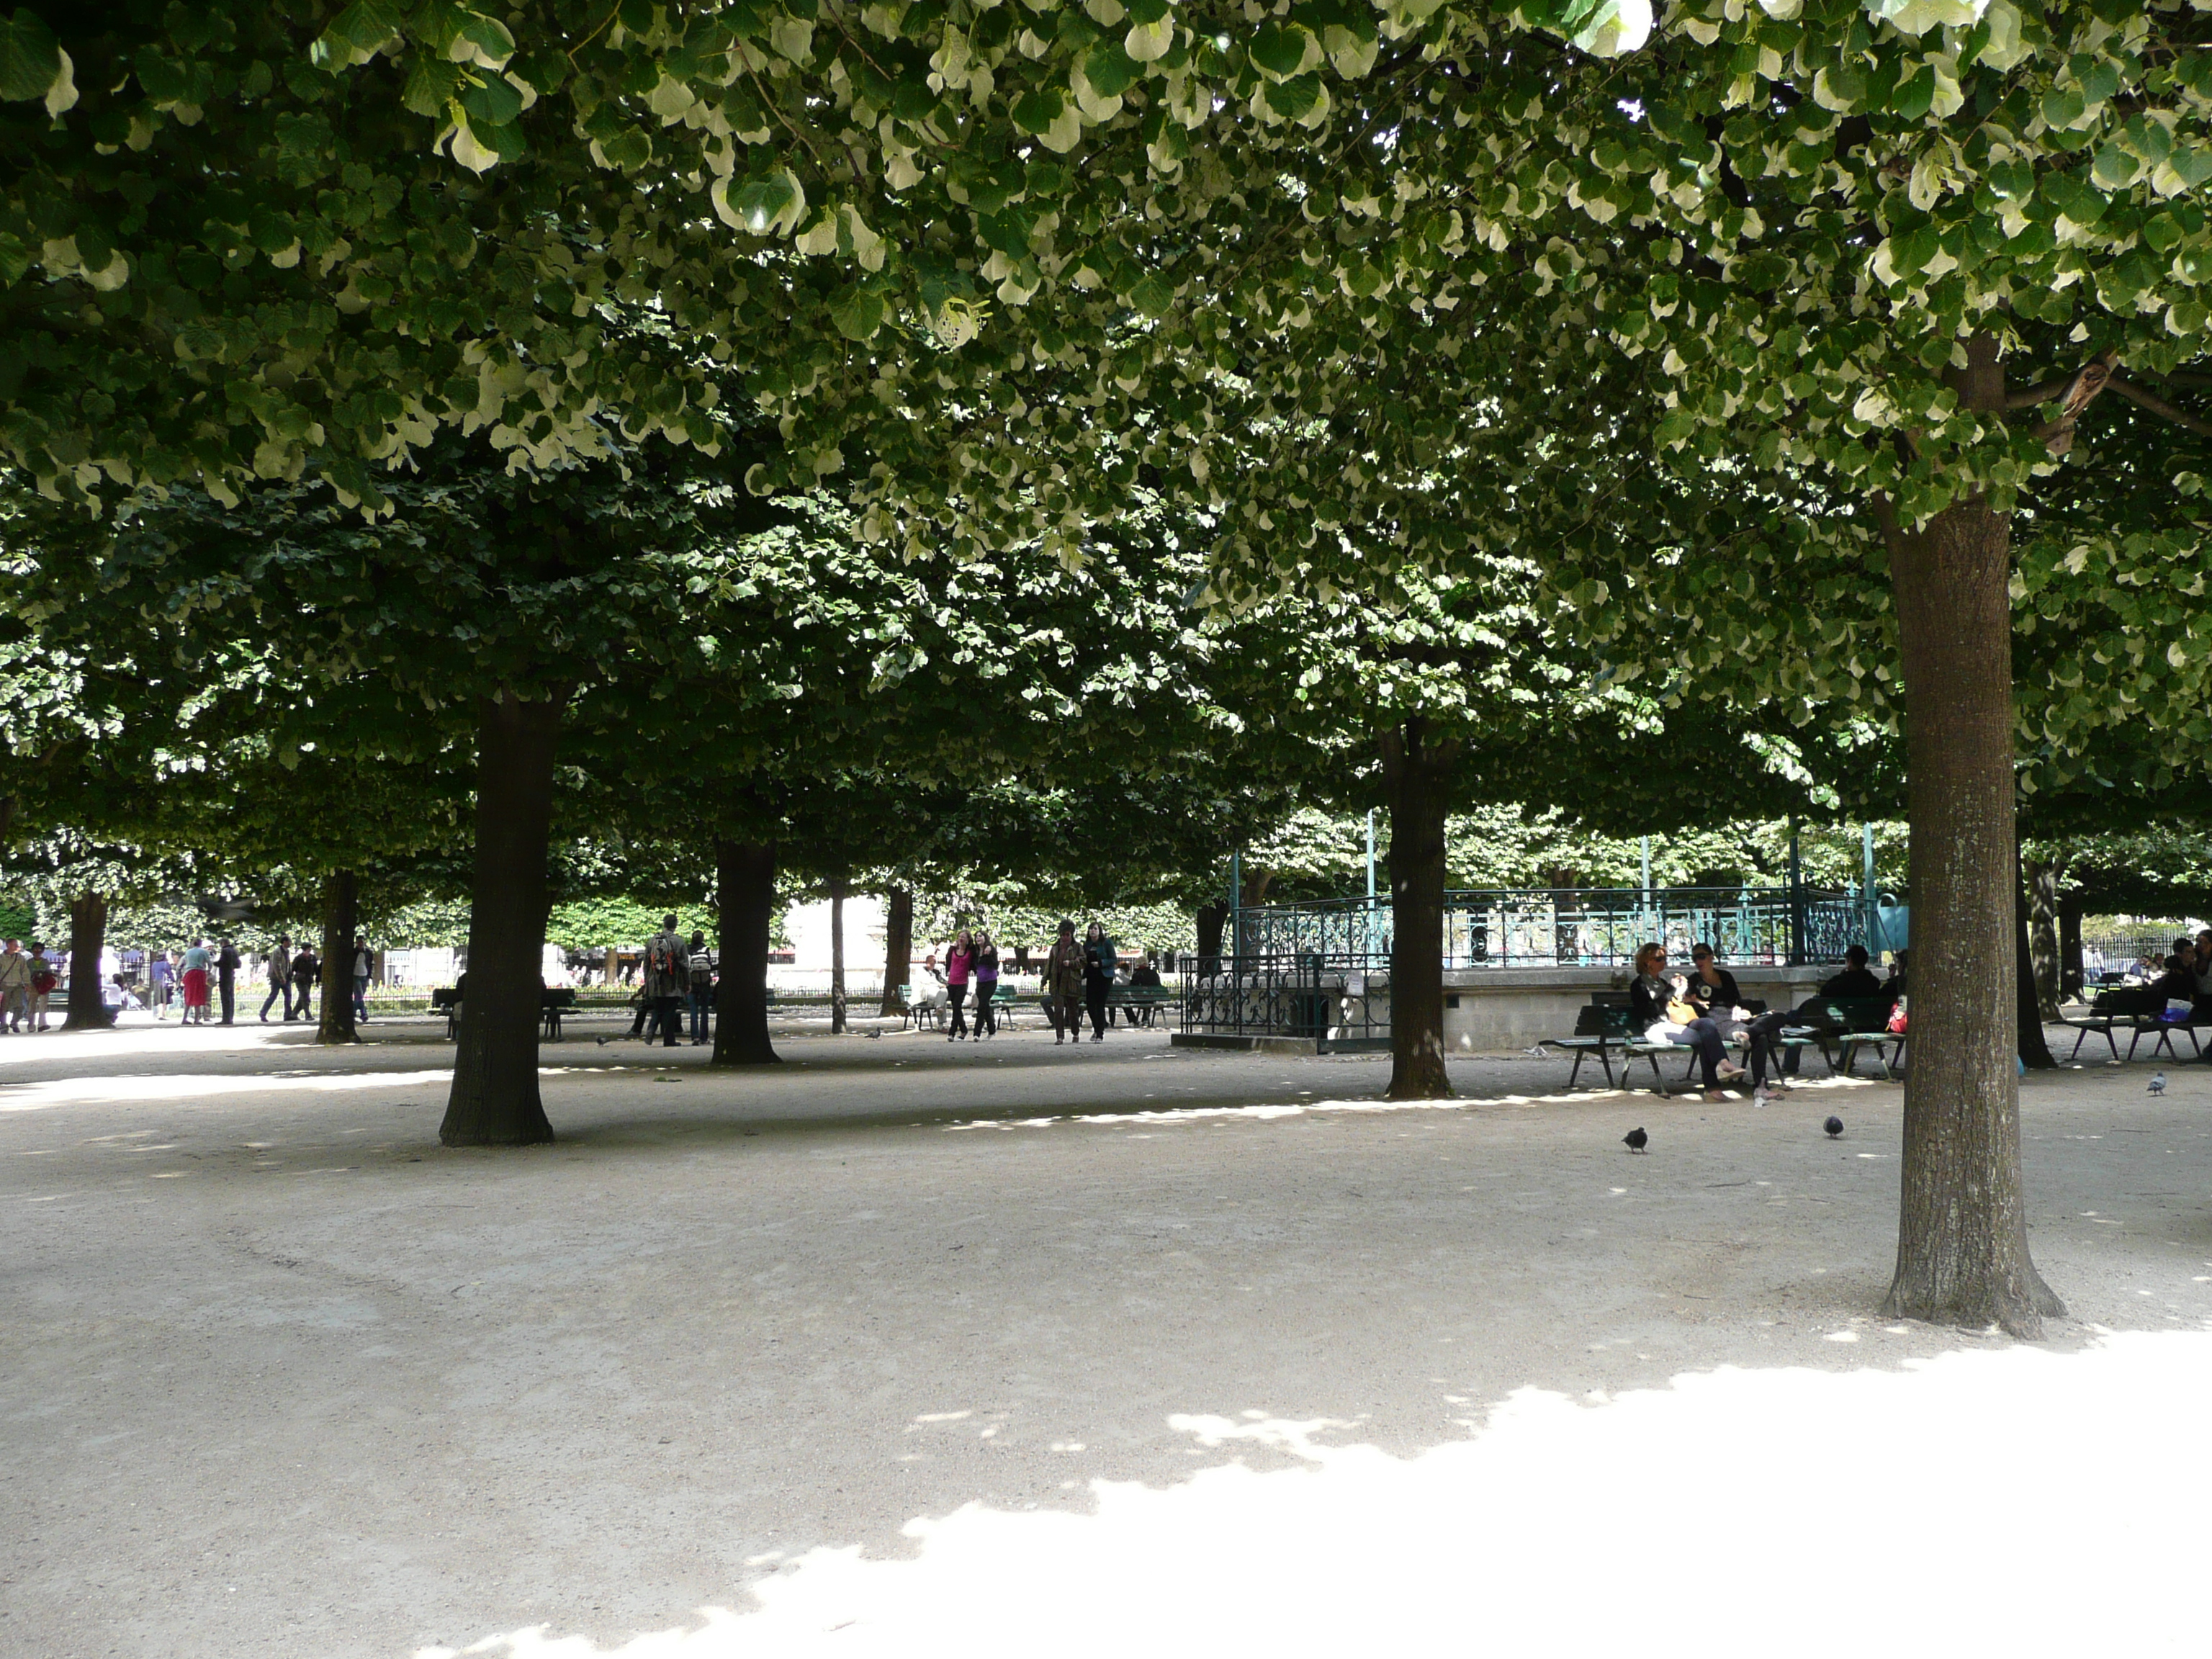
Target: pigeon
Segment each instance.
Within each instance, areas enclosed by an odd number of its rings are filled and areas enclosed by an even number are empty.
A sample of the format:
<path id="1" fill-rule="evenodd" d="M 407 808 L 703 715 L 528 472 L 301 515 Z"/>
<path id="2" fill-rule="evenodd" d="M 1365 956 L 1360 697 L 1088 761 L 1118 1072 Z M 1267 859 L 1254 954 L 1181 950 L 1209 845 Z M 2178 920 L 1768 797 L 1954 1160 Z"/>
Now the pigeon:
<path id="1" fill-rule="evenodd" d="M 1624 1143 L 1632 1153 L 1641 1153 L 1645 1151 L 1649 1139 L 1646 1130 L 1639 1126 L 1624 1137 Z"/>
<path id="2" fill-rule="evenodd" d="M 1831 1139 L 1841 1137 L 1844 1126 L 1838 1116 L 1831 1115 L 1826 1118 L 1823 1126 L 1825 1132 Z"/>
<path id="3" fill-rule="evenodd" d="M 2162 1095 L 2166 1091 L 2167 1080 L 2164 1073 L 2160 1071 L 2154 1074 L 2148 1085 L 2148 1092 L 2154 1096 Z"/>

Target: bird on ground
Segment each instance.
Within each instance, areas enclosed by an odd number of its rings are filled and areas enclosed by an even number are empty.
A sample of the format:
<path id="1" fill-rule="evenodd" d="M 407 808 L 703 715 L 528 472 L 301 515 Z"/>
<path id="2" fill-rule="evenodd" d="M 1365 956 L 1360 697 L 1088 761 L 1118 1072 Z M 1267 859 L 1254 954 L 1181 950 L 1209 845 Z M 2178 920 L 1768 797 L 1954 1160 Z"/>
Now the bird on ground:
<path id="1" fill-rule="evenodd" d="M 1649 1137 L 1645 1129 L 1639 1126 L 1623 1138 L 1624 1143 L 1633 1154 L 1644 1152 L 1648 1144 Z"/>
<path id="2" fill-rule="evenodd" d="M 1826 1119 L 1823 1127 L 1827 1136 L 1832 1139 L 1839 1138 L 1843 1133 L 1844 1126 L 1839 1117 L 1831 1115 Z"/>
<path id="3" fill-rule="evenodd" d="M 2147 1091 L 2153 1096 L 2161 1095 L 2166 1091 L 2167 1080 L 2164 1073 L 2161 1071 L 2155 1073 L 2149 1080 Z"/>

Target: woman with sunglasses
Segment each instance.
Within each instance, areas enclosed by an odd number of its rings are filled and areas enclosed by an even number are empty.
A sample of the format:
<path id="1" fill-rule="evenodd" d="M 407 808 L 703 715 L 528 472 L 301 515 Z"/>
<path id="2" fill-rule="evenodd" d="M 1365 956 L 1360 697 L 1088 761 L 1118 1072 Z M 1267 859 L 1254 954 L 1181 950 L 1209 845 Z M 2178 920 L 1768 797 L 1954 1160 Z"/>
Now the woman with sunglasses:
<path id="1" fill-rule="evenodd" d="M 1698 1014 L 1682 998 L 1680 983 L 1662 976 L 1667 960 L 1665 947 L 1653 941 L 1639 948 L 1634 959 L 1638 975 L 1629 989 L 1632 1025 L 1644 1033 L 1646 1041 L 1693 1048 L 1697 1052 L 1706 1100 L 1717 1103 L 1723 1098 L 1718 1085 L 1743 1076 L 1742 1069 L 1727 1062 L 1723 1033 L 1712 1019 Z"/>

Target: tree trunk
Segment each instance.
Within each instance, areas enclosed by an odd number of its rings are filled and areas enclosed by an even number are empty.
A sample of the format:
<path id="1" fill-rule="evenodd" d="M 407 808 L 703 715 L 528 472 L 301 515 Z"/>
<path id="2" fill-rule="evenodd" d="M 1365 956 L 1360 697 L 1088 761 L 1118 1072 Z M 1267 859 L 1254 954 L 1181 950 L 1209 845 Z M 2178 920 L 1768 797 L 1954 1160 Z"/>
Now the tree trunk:
<path id="1" fill-rule="evenodd" d="M 2039 1004 L 2032 952 L 2029 909 L 2024 895 L 2019 898 L 2015 928 L 2016 959 L 2014 977 L 2017 1024 L 2017 1053 L 2020 1060 L 2028 1069 L 2056 1069 L 2057 1063 L 2048 1046 Z"/>
<path id="2" fill-rule="evenodd" d="M 2035 1271 L 2028 1252 L 2022 1186 L 2015 1065 L 2017 923 L 2008 521 L 1978 498 L 1958 501 L 1917 530 L 1893 526 L 1887 537 L 1905 696 L 1912 927 L 1910 1066 L 1905 1087 L 1900 1220 L 1896 1270 L 1884 1315 L 1980 1327 L 1993 1322 L 2023 1340 L 2040 1336 L 2042 1317 L 2064 1310 Z M 1975 340 L 1961 399 L 1975 408 L 2002 407 L 2002 382 L 1992 339 Z"/>
<path id="3" fill-rule="evenodd" d="M 2063 871 L 2063 863 L 2023 859 L 2022 872 L 2027 908 L 2027 915 L 2035 999 L 2042 1020 L 2056 1022 L 2061 997 L 2060 952 L 2057 926 L 2057 885 Z"/>
<path id="4" fill-rule="evenodd" d="M 775 886 L 776 849 L 774 842 L 743 842 L 716 839 L 718 942 L 721 969 L 716 1000 L 716 1017 L 712 1064 L 744 1065 L 779 1063 L 768 1027 L 766 980 Z"/>
<path id="5" fill-rule="evenodd" d="M 554 1139 L 540 1097 L 538 1066 L 542 952 L 548 907 L 547 864 L 556 742 L 565 697 L 525 702 L 505 692 L 479 704 L 475 854 L 466 981 L 461 1003 L 453 1082 L 440 1139 L 447 1146 L 532 1144 Z"/>
<path id="6" fill-rule="evenodd" d="M 1389 861 L 1393 906 L 1390 988 L 1393 1068 L 1387 1097 L 1392 1100 L 1449 1097 L 1443 1030 L 1443 909 L 1446 876 L 1445 823 L 1450 771 L 1459 744 L 1431 739 L 1424 720 L 1417 716 L 1384 733 L 1382 744 L 1384 780 L 1389 796 L 1391 841 Z"/>
<path id="7" fill-rule="evenodd" d="M 71 901 L 70 914 L 70 978 L 67 985 L 64 1030 L 107 1029 L 115 1024 L 114 1012 L 106 1003 L 101 970 L 108 907 L 104 895 L 95 891 L 84 891 Z"/>
<path id="8" fill-rule="evenodd" d="M 1199 972 L 1205 974 L 1219 973 L 1224 932 L 1231 908 L 1225 901 L 1217 900 L 1200 907 L 1195 915 L 1196 953 L 1199 958 Z"/>
<path id="9" fill-rule="evenodd" d="M 842 876 L 832 879 L 830 888 L 831 906 L 830 922 L 832 961 L 830 997 L 831 1009 L 831 1035 L 843 1034 L 848 1030 L 846 994 L 843 903 L 846 894 L 846 881 Z"/>
<path id="10" fill-rule="evenodd" d="M 322 1005 L 317 1041 L 327 1044 L 358 1042 L 353 1008 L 353 971 L 357 928 L 357 883 L 355 872 L 343 870 L 326 875 L 324 884 L 321 929 L 321 979 Z"/>
<path id="11" fill-rule="evenodd" d="M 914 896 L 910 889 L 895 886 L 888 896 L 884 973 L 879 1012 L 884 1018 L 895 1017 L 904 1012 L 899 1005 L 898 988 L 907 982 L 911 966 Z"/>
<path id="12" fill-rule="evenodd" d="M 2082 902 L 2077 892 L 2061 896 L 2058 907 L 2060 974 L 2062 999 L 2086 995 L 2086 978 L 2081 933 Z"/>

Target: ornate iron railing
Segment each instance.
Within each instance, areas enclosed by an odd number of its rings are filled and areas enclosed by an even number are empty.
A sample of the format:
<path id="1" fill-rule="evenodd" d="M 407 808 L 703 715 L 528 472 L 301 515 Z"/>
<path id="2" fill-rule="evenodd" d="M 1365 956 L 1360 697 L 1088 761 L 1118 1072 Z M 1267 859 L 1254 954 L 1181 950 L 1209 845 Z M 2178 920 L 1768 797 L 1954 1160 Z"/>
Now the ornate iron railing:
<path id="1" fill-rule="evenodd" d="M 1193 959 L 1184 966 L 1180 991 L 1181 1028 L 1184 1032 L 1230 1036 L 1286 1036 L 1314 1039 L 1320 1050 L 1388 1047 L 1389 1040 L 1388 963 L 1368 955 L 1308 951 L 1291 956 Z"/>
<path id="2" fill-rule="evenodd" d="M 1723 963 L 1753 965 L 1839 961 L 1849 945 L 1865 940 L 1869 908 L 1858 896 L 1808 890 L 1694 888 L 1632 889 L 1457 890 L 1446 892 L 1443 925 L 1445 967 L 1626 967 L 1644 942 L 1657 940 L 1678 963 L 1700 941 L 1712 943 Z M 1334 959 L 1388 962 L 1393 924 L 1389 900 L 1347 899 L 1239 909 L 1231 951 L 1240 960 L 1286 960 L 1309 955 Z"/>

